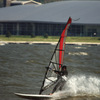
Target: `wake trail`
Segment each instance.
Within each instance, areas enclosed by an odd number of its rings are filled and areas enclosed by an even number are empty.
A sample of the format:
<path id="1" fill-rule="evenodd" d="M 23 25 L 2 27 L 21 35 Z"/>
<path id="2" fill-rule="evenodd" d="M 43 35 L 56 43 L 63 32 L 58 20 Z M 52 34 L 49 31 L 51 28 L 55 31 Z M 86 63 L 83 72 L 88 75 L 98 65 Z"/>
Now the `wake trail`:
<path id="1" fill-rule="evenodd" d="M 99 77 L 93 76 L 79 75 L 80 76 L 77 75 L 73 75 L 75 76 L 71 76 L 66 83 L 64 87 L 64 90 L 63 91 L 59 91 L 55 93 L 54 94 L 55 99 L 56 97 L 59 98 L 64 98 L 69 96 L 73 97 L 78 96 L 94 96 L 100 98 L 100 81 Z"/>

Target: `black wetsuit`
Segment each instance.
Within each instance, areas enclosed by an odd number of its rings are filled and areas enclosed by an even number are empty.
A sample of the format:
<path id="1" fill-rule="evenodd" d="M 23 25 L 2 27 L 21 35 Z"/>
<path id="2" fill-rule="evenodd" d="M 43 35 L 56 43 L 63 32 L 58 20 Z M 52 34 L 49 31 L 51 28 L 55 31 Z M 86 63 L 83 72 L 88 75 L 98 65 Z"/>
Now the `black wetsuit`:
<path id="1" fill-rule="evenodd" d="M 61 77 L 63 76 L 67 77 L 68 73 L 67 70 L 63 70 L 61 71 L 54 71 L 57 75 L 58 73 L 58 78 L 57 83 L 54 88 L 52 92 L 53 94 L 57 89 L 58 87 L 60 91 L 61 90 L 62 90 L 63 87 L 66 82 L 67 81 L 63 78 Z"/>
<path id="2" fill-rule="evenodd" d="M 68 73 L 67 70 L 57 71 L 56 70 L 53 72 L 58 73 L 59 77 L 60 76 L 66 75 L 67 77 Z"/>

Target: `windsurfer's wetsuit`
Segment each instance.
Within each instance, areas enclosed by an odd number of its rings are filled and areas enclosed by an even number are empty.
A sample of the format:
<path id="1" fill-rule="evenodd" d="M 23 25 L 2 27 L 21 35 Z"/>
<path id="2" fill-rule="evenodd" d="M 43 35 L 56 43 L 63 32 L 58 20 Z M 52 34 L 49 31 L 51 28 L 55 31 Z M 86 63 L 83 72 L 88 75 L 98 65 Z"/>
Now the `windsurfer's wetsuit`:
<path id="1" fill-rule="evenodd" d="M 61 90 L 62 90 L 63 87 L 66 82 L 67 78 L 68 72 L 67 70 L 58 71 L 54 70 L 55 73 L 58 74 L 58 78 L 57 83 L 54 88 L 52 92 L 52 95 L 57 89 L 58 87 L 60 91 Z"/>

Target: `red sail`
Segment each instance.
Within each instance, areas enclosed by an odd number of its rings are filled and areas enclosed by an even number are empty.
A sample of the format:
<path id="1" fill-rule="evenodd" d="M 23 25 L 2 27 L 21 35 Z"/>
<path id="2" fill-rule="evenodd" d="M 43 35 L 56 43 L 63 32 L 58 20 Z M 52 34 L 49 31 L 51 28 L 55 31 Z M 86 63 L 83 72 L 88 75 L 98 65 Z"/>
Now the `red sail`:
<path id="1" fill-rule="evenodd" d="M 72 20 L 73 19 L 69 18 L 64 30 L 63 31 L 61 35 L 59 49 L 59 68 L 61 68 L 61 64 L 63 64 L 64 53 L 65 47 L 65 40 L 67 36 L 67 31 L 72 21 Z"/>

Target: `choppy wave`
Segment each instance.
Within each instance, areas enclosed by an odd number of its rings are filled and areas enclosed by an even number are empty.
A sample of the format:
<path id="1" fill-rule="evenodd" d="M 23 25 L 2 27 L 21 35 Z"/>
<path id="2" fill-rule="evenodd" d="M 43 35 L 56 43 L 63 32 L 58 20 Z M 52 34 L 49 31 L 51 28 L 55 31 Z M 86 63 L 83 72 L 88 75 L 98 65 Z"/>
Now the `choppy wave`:
<path id="1" fill-rule="evenodd" d="M 75 49 L 88 49 L 85 47 L 75 47 Z"/>
<path id="2" fill-rule="evenodd" d="M 85 52 L 69 52 L 68 55 L 85 55 L 85 56 L 89 54 Z"/>
<path id="3" fill-rule="evenodd" d="M 0 97 L 2 97 L 2 100 L 23 100 L 13 95 L 14 92 L 29 93 L 27 94 L 35 93 L 37 94 L 39 92 L 43 79 L 45 71 L 45 66 L 47 66 L 50 60 L 52 54 L 54 50 L 55 46 L 51 45 L 46 45 L 40 44 L 42 45 L 37 44 L 33 45 L 19 44 L 6 44 L 8 45 L 0 46 L 0 91 Z M 65 97 L 65 99 L 61 99 L 59 100 L 100 100 L 100 98 L 99 99 L 93 98 L 94 99 L 89 98 L 85 98 L 85 97 L 90 96 L 100 97 L 100 62 L 99 63 L 100 57 L 100 46 L 84 45 L 78 47 L 82 47 L 82 48 L 75 49 L 79 46 L 75 45 L 67 45 L 66 51 L 65 53 L 64 64 L 68 65 L 69 76 L 69 79 L 67 83 L 66 82 L 65 90 L 56 94 L 55 92 L 55 94 L 57 98 L 59 94 L 60 98 Z M 83 47 L 86 47 L 88 49 L 83 49 Z M 69 99 L 68 98 L 68 97 L 72 97 Z M 72 76 L 70 76 L 71 75 L 72 73 Z M 78 97 L 80 98 L 75 98 Z M 69 56 L 68 54 L 69 52 Z M 64 97 L 63 95 L 64 93 Z"/>

